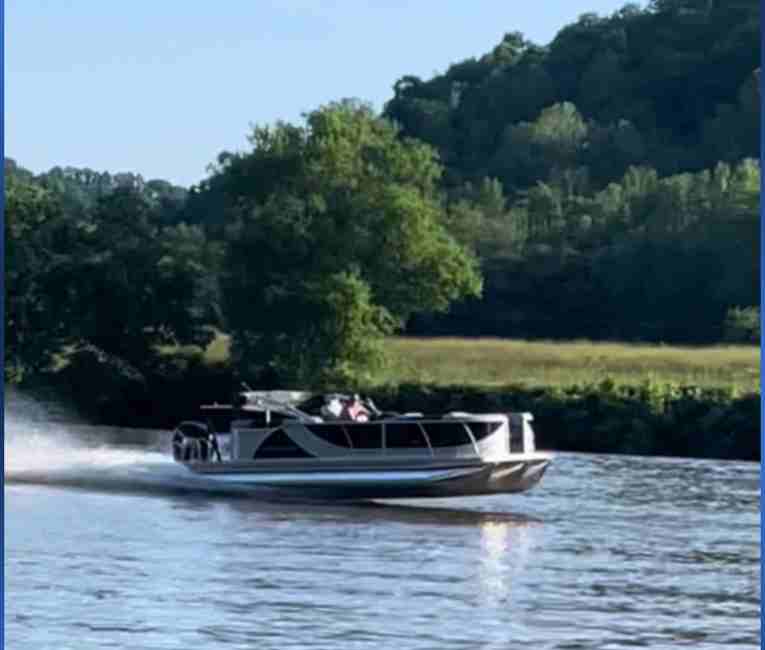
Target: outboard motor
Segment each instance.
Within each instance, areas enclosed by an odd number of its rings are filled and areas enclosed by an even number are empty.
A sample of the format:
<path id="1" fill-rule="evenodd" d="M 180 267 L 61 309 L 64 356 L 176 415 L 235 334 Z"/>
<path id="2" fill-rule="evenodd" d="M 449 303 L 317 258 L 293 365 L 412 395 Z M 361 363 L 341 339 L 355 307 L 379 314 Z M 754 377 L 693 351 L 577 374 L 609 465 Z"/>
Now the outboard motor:
<path id="1" fill-rule="evenodd" d="M 179 462 L 211 462 L 216 459 L 220 462 L 221 456 L 216 435 L 203 424 L 195 422 L 184 422 L 177 427 L 173 434 L 172 442 L 174 459 Z"/>

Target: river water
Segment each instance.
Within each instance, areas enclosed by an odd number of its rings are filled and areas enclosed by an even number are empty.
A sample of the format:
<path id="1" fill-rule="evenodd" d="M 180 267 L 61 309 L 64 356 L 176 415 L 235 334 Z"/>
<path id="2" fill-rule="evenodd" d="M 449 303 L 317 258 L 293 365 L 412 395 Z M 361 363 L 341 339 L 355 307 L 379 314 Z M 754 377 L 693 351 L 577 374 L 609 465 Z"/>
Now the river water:
<path id="1" fill-rule="evenodd" d="M 5 648 L 18 650 L 114 648 L 302 648 L 568 648 L 758 648 L 760 643 L 759 465 L 751 463 L 567 454 L 558 455 L 539 486 L 524 495 L 346 505 L 281 500 L 275 495 L 222 492 L 194 479 L 156 450 L 157 437 L 150 432 L 128 432 L 53 424 L 6 411 L 5 526 Z"/>

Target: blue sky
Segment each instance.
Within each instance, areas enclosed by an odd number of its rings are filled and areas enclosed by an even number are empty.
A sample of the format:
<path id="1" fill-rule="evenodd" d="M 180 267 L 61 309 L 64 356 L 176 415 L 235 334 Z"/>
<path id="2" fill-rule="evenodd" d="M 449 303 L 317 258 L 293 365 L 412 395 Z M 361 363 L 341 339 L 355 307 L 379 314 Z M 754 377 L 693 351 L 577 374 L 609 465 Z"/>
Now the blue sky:
<path id="1" fill-rule="evenodd" d="M 462 59 L 487 53 L 508 31 L 518 30 L 539 44 L 547 44 L 560 28 L 588 10 L 608 15 L 625 4 L 623 0 L 548 0 L 529 3 L 506 0 L 381 0 L 365 2 L 357 0 L 132 0 L 5 0 L 5 154 L 38 173 L 55 165 L 87 166 L 98 170 L 131 171 L 189 186 L 205 177 L 205 168 L 221 150 L 245 149 L 250 124 L 299 119 L 302 113 L 334 99 L 354 96 L 371 102 L 378 109 L 390 98 L 395 80 L 408 73 L 427 78 Z"/>

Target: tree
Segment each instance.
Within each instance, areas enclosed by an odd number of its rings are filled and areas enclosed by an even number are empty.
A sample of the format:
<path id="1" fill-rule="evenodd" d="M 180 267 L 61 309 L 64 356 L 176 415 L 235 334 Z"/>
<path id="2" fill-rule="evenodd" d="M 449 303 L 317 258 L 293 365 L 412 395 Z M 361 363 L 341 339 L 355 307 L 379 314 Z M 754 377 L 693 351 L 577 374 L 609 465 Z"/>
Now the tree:
<path id="1" fill-rule="evenodd" d="M 375 117 L 369 107 L 347 100 L 309 113 L 304 126 L 280 124 L 273 128 L 256 128 L 251 138 L 253 151 L 236 155 L 214 173 L 209 185 L 221 188 L 226 198 L 226 253 L 222 285 L 227 328 L 232 335 L 234 360 L 250 375 L 273 367 L 283 381 L 314 385 L 331 379 L 361 377 L 366 367 L 382 358 L 372 349 L 382 336 L 400 327 L 413 312 L 447 309 L 455 299 L 481 291 L 476 260 L 448 233 L 442 199 L 436 185 L 442 171 L 430 147 L 398 138 L 394 126 Z"/>
<path id="2" fill-rule="evenodd" d="M 505 182 L 505 186 L 518 190 L 530 187 L 536 181 L 547 180 L 552 170 L 575 166 L 588 134 L 588 126 L 574 105 L 569 102 L 563 102 L 543 109 L 534 121 L 530 123 L 523 122 L 507 127 L 491 166 L 492 171 Z"/>
<path id="3" fill-rule="evenodd" d="M 159 345 L 205 344 L 213 337 L 208 325 L 213 323 L 210 304 L 214 291 L 206 282 L 207 276 L 215 270 L 212 266 L 213 254 L 207 246 L 202 230 L 187 226 L 163 227 L 159 215 L 136 188 L 121 187 L 99 200 L 70 263 L 61 275 L 71 294 L 69 317 L 73 327 L 72 336 L 80 346 L 90 346 L 129 363 L 139 370 L 149 369 L 158 357 Z"/>
<path id="4" fill-rule="evenodd" d="M 48 368 L 68 338 L 71 326 L 66 317 L 67 290 L 58 291 L 58 269 L 69 260 L 71 238 L 76 235 L 77 226 L 66 222 L 59 204 L 51 193 L 34 181 L 31 174 L 16 174 L 12 167 L 6 178 L 5 207 L 5 270 L 6 292 L 5 315 L 5 375 L 7 380 L 20 381 L 27 372 L 37 372 Z"/>

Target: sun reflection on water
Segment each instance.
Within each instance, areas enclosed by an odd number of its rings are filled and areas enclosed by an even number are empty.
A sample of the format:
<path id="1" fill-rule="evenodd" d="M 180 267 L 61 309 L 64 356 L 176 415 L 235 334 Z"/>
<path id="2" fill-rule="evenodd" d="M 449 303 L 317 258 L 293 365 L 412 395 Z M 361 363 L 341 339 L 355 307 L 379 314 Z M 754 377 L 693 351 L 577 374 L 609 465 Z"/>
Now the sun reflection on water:
<path id="1" fill-rule="evenodd" d="M 515 522 L 484 522 L 480 527 L 480 558 L 478 576 L 481 587 L 481 595 L 487 604 L 496 605 L 505 603 L 510 599 L 513 580 L 517 579 L 527 563 L 538 527 L 532 524 Z"/>

